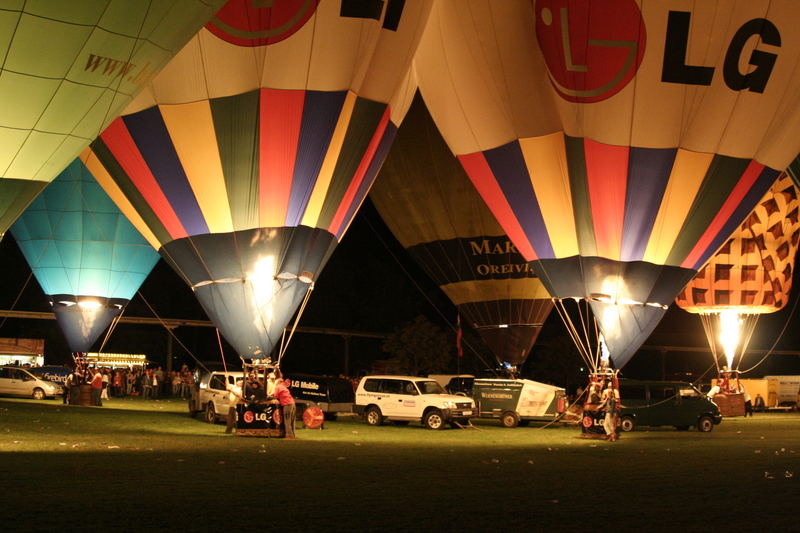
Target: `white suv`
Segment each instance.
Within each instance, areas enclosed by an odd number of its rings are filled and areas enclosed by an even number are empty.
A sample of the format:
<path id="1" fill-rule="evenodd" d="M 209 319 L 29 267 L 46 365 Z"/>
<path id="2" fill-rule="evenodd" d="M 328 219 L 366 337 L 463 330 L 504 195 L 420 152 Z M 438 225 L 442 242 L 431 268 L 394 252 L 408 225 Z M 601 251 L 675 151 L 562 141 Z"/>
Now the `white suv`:
<path id="1" fill-rule="evenodd" d="M 229 407 L 235 406 L 235 402 L 231 402 L 230 394 L 227 388 L 231 386 L 238 386 L 240 391 L 244 377 L 243 372 L 216 372 L 207 372 L 202 375 L 193 390 L 189 402 L 189 411 L 192 416 L 199 412 L 203 412 L 203 418 L 206 422 L 213 423 L 220 419 L 227 419 Z"/>
<path id="2" fill-rule="evenodd" d="M 434 379 L 406 376 L 364 376 L 356 389 L 354 410 L 357 414 L 362 415 L 369 425 L 380 425 L 385 420 L 391 420 L 399 424 L 406 424 L 411 421 L 419 421 L 431 429 L 443 429 L 448 422 L 465 423 L 476 414 L 474 401 L 470 398 L 448 394 Z"/>

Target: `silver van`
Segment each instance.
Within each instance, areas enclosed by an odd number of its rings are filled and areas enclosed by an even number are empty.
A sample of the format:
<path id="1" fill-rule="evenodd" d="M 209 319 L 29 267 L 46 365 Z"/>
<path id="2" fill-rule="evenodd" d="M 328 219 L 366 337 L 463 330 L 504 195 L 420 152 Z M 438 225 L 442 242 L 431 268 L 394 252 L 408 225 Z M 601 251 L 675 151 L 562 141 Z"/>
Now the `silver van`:
<path id="1" fill-rule="evenodd" d="M 62 394 L 63 389 L 60 384 L 37 377 L 27 369 L 14 366 L 2 366 L 0 369 L 0 395 L 8 395 L 30 397 L 39 400 L 46 398 L 52 398 L 58 395 Z"/>

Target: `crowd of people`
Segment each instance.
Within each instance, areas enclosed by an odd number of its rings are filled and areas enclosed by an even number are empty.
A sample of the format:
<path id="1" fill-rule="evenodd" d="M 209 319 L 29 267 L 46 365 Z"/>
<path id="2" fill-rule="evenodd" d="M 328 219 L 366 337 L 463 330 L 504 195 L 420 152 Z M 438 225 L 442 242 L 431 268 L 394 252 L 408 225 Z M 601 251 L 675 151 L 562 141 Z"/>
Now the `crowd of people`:
<path id="1" fill-rule="evenodd" d="M 125 368 L 85 367 L 78 365 L 67 378 L 64 394 L 64 403 L 77 403 L 77 397 L 73 397 L 78 392 L 80 385 L 85 384 L 92 385 L 92 405 L 102 405 L 102 399 L 107 399 L 112 397 L 139 396 L 145 399 L 155 399 L 161 397 L 173 397 L 188 398 L 194 382 L 194 373 L 185 365 L 179 370 L 165 371 L 160 367 L 149 369 L 142 367 Z"/>

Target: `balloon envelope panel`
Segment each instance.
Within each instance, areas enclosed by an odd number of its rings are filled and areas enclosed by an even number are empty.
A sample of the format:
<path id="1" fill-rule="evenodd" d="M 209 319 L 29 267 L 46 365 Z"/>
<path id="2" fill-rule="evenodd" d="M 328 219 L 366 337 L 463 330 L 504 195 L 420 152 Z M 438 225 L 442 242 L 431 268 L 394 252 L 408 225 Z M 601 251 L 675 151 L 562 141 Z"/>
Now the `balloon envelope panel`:
<path id="1" fill-rule="evenodd" d="M 370 194 L 381 216 L 397 238 L 415 260 L 452 301 L 471 326 L 475 328 L 499 361 L 515 365 L 524 363 L 553 305 L 550 297 L 530 266 L 511 243 L 474 188 L 436 129 L 421 99 L 417 98 L 412 105 L 377 181 Z"/>
<path id="2" fill-rule="evenodd" d="M 80 159 L 76 159 L 40 194 L 13 225 L 11 230 L 21 250 L 43 290 L 49 299 L 72 350 L 76 352 L 87 351 L 101 333 L 134 295 L 159 259 L 158 254 L 136 230 L 98 184 Z"/>
<path id="3" fill-rule="evenodd" d="M 782 309 L 788 302 L 800 234 L 798 190 L 788 175 L 782 174 L 745 221 L 725 244 L 703 267 L 694 278 L 679 294 L 676 303 L 682 308 L 693 313 L 712 313 L 728 310 L 734 310 L 740 313 L 770 313 Z"/>
<path id="4" fill-rule="evenodd" d="M 70 163 L 132 99 L 154 75 L 222 5 L 223 0 L 176 0 L 125 2 L 106 0 L 83 2 L 13 2 L 0 9 L 0 175 L 0 235 L 4 232 L 39 191 Z"/>

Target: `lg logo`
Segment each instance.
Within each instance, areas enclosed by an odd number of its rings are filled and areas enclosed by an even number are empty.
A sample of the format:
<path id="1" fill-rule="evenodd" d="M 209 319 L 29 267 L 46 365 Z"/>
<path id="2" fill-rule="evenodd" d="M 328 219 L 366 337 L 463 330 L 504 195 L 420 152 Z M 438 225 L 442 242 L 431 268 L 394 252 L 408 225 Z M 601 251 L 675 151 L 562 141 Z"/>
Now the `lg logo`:
<path id="1" fill-rule="evenodd" d="M 613 2 L 600 2 L 565 0 L 537 0 L 535 6 L 537 40 L 545 58 L 552 85 L 562 98 L 573 102 L 588 103 L 602 101 L 621 91 L 634 77 L 641 64 L 647 43 L 647 31 L 639 8 L 634 0 L 617 0 Z M 777 47 L 781 45 L 780 33 L 775 25 L 767 19 L 759 18 L 743 22 L 729 43 L 722 68 L 724 82 L 731 90 L 764 93 L 777 58 L 775 53 L 754 49 L 747 60 L 751 68 L 741 72 L 739 62 L 748 41 L 757 37 L 761 44 Z M 669 11 L 667 19 L 661 77 L 661 82 L 706 86 L 711 84 L 716 71 L 714 66 L 687 64 L 687 52 L 693 13 L 681 11 Z"/>

